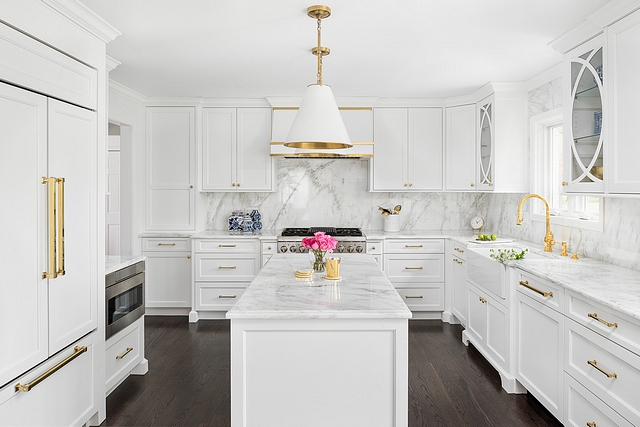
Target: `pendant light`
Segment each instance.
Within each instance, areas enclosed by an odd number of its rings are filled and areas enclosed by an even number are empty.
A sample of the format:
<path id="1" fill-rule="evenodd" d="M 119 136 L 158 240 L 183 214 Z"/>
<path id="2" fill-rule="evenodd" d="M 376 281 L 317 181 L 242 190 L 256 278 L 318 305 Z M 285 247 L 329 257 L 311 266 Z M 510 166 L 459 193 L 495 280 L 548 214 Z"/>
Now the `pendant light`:
<path id="1" fill-rule="evenodd" d="M 351 148 L 352 144 L 345 127 L 330 86 L 323 84 L 322 77 L 322 57 L 330 54 L 330 48 L 321 46 L 321 20 L 330 16 L 331 10 L 328 6 L 320 5 L 314 5 L 307 8 L 307 15 L 317 20 L 317 47 L 312 48 L 312 52 L 317 58 L 318 69 L 317 74 L 317 83 L 308 86 L 302 101 L 284 145 L 293 148 L 301 149 L 299 155 L 311 156 L 306 150 L 331 150 Z M 339 153 L 320 151 L 319 157 L 330 157 L 343 156 Z"/>

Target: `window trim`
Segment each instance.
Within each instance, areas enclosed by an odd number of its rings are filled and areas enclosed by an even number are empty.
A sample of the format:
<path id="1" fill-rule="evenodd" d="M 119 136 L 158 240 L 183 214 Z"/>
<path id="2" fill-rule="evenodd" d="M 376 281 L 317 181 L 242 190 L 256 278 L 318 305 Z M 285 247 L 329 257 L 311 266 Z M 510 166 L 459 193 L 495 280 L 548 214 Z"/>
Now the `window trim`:
<path id="1" fill-rule="evenodd" d="M 545 163 L 544 159 L 546 144 L 546 132 L 549 127 L 559 123 L 563 124 L 563 108 L 561 107 L 541 113 L 530 118 L 530 153 L 531 163 L 530 178 L 531 186 L 530 184 L 531 193 L 540 194 L 544 194 L 544 183 L 543 178 L 544 174 L 549 172 L 545 168 Z M 588 220 L 565 216 L 551 216 L 551 224 L 603 232 L 604 228 L 604 198 L 602 198 L 600 204 L 599 220 Z M 530 205 L 529 210 L 531 220 L 538 222 L 545 222 L 545 215 L 536 213 L 535 208 Z M 586 197 L 592 195 L 568 194 L 561 192 L 567 196 L 574 197 L 578 196 Z"/>

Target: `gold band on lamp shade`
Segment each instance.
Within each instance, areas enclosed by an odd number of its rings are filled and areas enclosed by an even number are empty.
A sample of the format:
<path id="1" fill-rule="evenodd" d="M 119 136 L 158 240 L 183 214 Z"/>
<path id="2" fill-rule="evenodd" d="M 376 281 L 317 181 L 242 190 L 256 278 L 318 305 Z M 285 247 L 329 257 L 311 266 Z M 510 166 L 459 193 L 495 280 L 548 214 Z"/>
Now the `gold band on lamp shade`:
<path id="1" fill-rule="evenodd" d="M 287 138 L 284 144 L 286 147 L 308 149 L 338 149 L 351 148 L 352 145 L 330 87 L 326 85 L 313 84 L 308 86 Z"/>

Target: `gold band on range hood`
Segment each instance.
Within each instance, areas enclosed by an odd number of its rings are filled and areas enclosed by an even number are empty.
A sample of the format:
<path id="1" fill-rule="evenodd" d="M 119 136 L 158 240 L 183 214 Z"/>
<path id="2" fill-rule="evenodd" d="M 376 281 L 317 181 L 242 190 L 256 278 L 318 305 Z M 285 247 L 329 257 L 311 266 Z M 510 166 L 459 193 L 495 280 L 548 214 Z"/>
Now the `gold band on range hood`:
<path id="1" fill-rule="evenodd" d="M 317 57 L 318 66 L 317 77 L 317 83 L 308 86 L 301 104 L 284 145 L 290 148 L 318 150 L 333 150 L 351 148 L 352 144 L 336 103 L 330 86 L 323 84 L 322 77 L 322 57 L 330 53 L 330 49 L 321 45 L 321 20 L 331 15 L 331 10 L 328 6 L 320 5 L 314 5 L 307 8 L 307 15 L 317 20 L 318 43 L 316 47 L 312 49 L 312 53 Z M 329 157 L 340 157 L 339 153 L 334 153 Z M 303 157 L 311 157 L 306 153 Z"/>

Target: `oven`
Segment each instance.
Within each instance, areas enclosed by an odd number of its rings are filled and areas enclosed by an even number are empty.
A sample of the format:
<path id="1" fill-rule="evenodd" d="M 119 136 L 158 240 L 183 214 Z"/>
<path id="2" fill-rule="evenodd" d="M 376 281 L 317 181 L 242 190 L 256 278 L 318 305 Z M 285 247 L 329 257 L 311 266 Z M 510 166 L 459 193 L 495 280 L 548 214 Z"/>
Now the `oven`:
<path id="1" fill-rule="evenodd" d="M 145 288 L 145 262 L 142 261 L 106 275 L 105 279 L 106 305 L 106 339 L 125 328 L 143 315 L 145 311 L 145 304 L 144 300 Z"/>
<path id="2" fill-rule="evenodd" d="M 310 228 L 285 228 L 277 238 L 277 253 L 305 253 L 309 250 L 301 245 L 303 237 L 312 237 L 315 232 L 321 231 L 335 238 L 339 242 L 333 253 L 366 253 L 366 237 L 359 228 L 318 227 L 312 227 Z"/>

